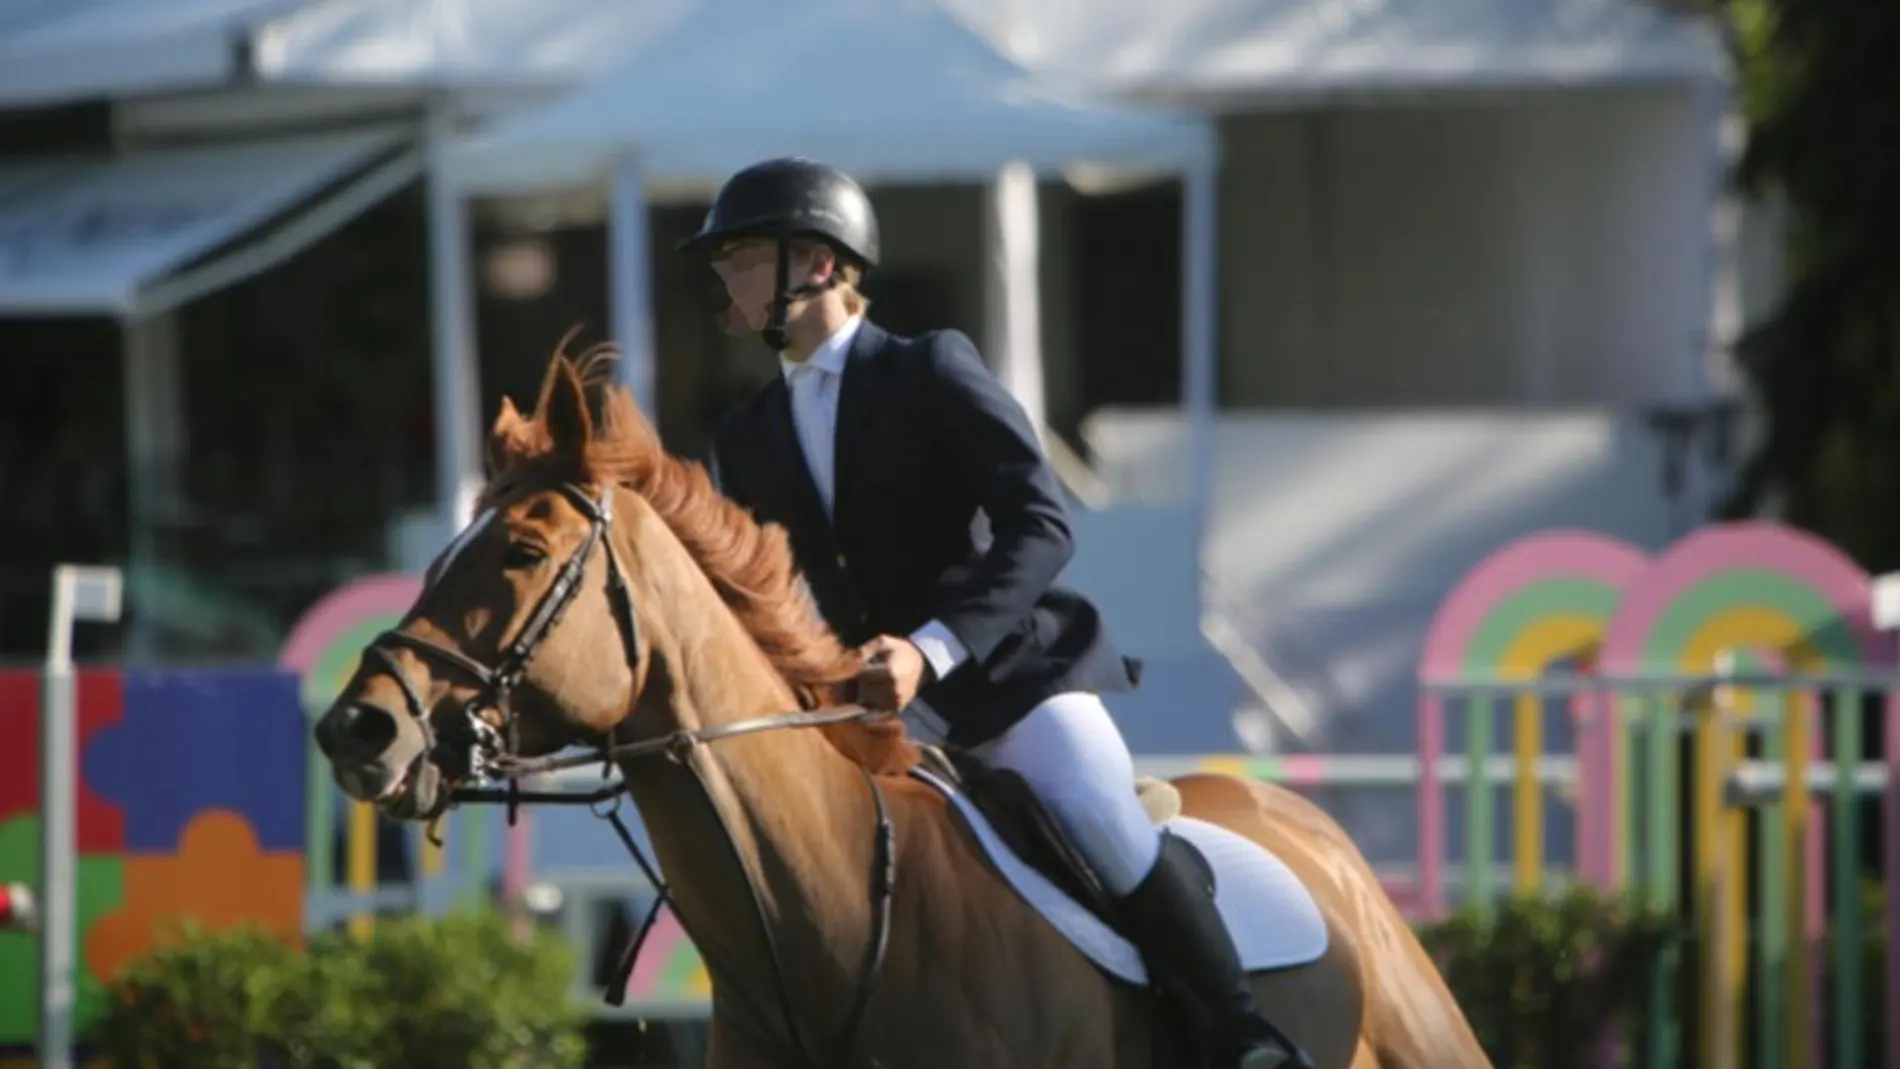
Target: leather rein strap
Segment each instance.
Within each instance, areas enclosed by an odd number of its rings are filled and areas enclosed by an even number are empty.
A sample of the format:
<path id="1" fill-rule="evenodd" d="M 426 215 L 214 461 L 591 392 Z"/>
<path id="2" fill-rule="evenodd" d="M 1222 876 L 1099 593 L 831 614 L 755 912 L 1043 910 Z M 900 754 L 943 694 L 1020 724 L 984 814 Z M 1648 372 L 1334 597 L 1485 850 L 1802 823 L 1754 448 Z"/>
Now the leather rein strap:
<path id="1" fill-rule="evenodd" d="M 608 822 L 626 850 L 658 893 L 619 963 L 605 1001 L 623 1005 L 635 963 L 671 890 L 620 815 L 620 799 L 629 792 L 625 779 L 591 791 L 536 791 L 521 787 L 527 777 L 599 764 L 604 776 L 619 762 L 661 755 L 691 771 L 743 878 L 765 940 L 794 1063 L 807 1069 L 827 1069 L 844 1063 L 839 1058 L 815 1059 L 794 1013 L 785 966 L 762 898 L 698 763 L 698 750 L 725 739 L 771 731 L 867 721 L 887 715 L 854 705 L 790 712 L 671 732 L 645 741 L 614 742 L 611 735 L 590 753 L 523 757 L 518 753 L 518 721 L 507 702 L 536 653 L 577 595 L 594 551 L 606 554 L 608 595 L 630 669 L 639 665 L 639 634 L 629 583 L 611 539 L 612 486 L 602 488 L 598 498 L 575 484 L 562 484 L 561 491 L 589 521 L 589 530 L 493 668 L 451 647 L 397 629 L 381 633 L 365 653 L 400 686 L 410 715 L 422 726 L 428 743 L 420 762 L 446 746 L 431 728 L 428 703 L 391 654 L 392 647 L 408 650 L 475 680 L 481 688 L 463 712 L 468 747 L 463 757 L 471 779 L 506 781 L 506 787 L 458 787 L 447 792 L 437 815 L 457 804 L 505 804 L 510 826 L 523 804 L 583 805 Z M 831 1050 L 850 1059 L 888 950 L 896 873 L 895 834 L 884 793 L 870 771 L 862 771 L 876 814 L 868 885 L 873 923 L 850 1011 Z M 482 714 L 493 710 L 503 725 L 499 730 Z"/>

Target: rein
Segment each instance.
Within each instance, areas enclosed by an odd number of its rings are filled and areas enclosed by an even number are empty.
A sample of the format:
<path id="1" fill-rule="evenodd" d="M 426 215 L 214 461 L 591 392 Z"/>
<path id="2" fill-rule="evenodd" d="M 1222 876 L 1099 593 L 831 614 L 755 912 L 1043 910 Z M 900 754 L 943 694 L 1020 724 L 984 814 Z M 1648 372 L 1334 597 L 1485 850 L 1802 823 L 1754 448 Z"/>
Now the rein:
<path id="1" fill-rule="evenodd" d="M 476 680 L 481 690 L 464 708 L 465 750 L 461 755 L 470 779 L 506 781 L 506 787 L 458 787 L 447 791 L 430 819 L 459 804 L 505 804 L 510 827 L 524 804 L 583 805 L 608 822 L 626 850 L 658 893 L 617 967 L 605 999 L 610 1005 L 623 1005 L 635 963 L 671 890 L 621 819 L 619 799 L 630 791 L 626 780 L 591 791 L 535 791 L 521 788 L 523 778 L 600 763 L 604 774 L 618 762 L 660 755 L 692 772 L 742 876 L 763 934 L 794 1061 L 805 1069 L 826 1069 L 841 1063 L 835 1059 L 815 1059 L 797 1021 L 783 960 L 762 898 L 695 756 L 720 740 L 771 731 L 867 721 L 887 715 L 855 705 L 782 713 L 673 732 L 651 739 L 614 743 L 611 735 L 591 753 L 524 757 L 518 753 L 518 719 L 506 703 L 537 652 L 578 594 L 588 563 L 597 548 L 607 554 L 608 595 L 629 668 L 639 665 L 639 633 L 629 584 L 611 538 L 612 486 L 603 487 L 598 498 L 570 482 L 559 489 L 589 521 L 589 530 L 492 669 L 456 649 L 398 630 L 384 631 L 365 650 L 399 684 L 410 714 L 421 726 L 427 741 L 418 763 L 440 753 L 451 740 L 437 738 L 431 727 L 427 703 L 393 657 L 391 648 L 407 649 Z M 861 770 L 874 805 L 873 851 L 868 883 L 873 923 L 851 1008 L 832 1049 L 847 1057 L 852 1053 L 888 949 L 896 871 L 894 828 L 882 789 L 868 770 Z M 501 730 L 481 715 L 491 709 L 501 719 Z"/>
<path id="2" fill-rule="evenodd" d="M 858 706 L 840 706 L 813 710 L 769 715 L 696 729 L 675 731 L 653 739 L 606 745 L 591 753 L 526 758 L 500 755 L 487 763 L 496 778 L 522 778 L 618 760 L 661 754 L 680 760 L 696 746 L 729 738 L 782 729 L 818 727 L 875 720 L 888 715 Z M 585 792 L 569 795 L 553 792 L 539 796 L 542 801 L 563 797 L 591 798 L 593 794 Z"/>

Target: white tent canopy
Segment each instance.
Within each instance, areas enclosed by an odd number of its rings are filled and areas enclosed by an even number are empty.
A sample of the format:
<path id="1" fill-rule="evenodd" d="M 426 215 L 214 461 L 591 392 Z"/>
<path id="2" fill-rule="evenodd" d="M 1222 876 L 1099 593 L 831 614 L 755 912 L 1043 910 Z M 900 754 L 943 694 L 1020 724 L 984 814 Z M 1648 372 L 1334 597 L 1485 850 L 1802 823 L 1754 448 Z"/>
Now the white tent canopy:
<path id="1" fill-rule="evenodd" d="M 277 85 L 484 89 L 568 89 L 598 74 L 622 54 L 698 6 L 700 0 L 315 0 L 35 0 L 0 13 L 0 100 L 14 106 L 113 96 L 135 98 L 168 92 L 216 90 L 250 81 Z"/>
<path id="2" fill-rule="evenodd" d="M 1068 73 L 1099 85 L 1169 97 L 1404 89 L 1706 81 L 1723 77 L 1727 62 L 1713 26 L 1638 0 L 1376 0 L 1348 5 L 1322 0 L 942 0 L 944 6 L 968 18 L 1013 58 L 1042 73 Z M 485 88 L 507 85 L 568 86 L 584 80 L 681 19 L 725 4 L 712 0 L 14 0 L 0 16 L 0 99 L 21 103 L 221 86 L 246 76 L 279 83 L 445 85 Z M 879 57 L 840 51 L 833 60 L 846 69 L 887 66 Z"/>
<path id="3" fill-rule="evenodd" d="M 240 42 L 251 26 L 286 8 L 286 0 L 41 0 L 35 5 L 12 4 L 0 20 L 0 99 L 12 106 L 40 105 L 90 97 L 174 91 L 224 83 L 239 73 Z"/>
<path id="4" fill-rule="evenodd" d="M 1110 110 L 1078 101 L 1034 80 L 930 0 L 832 0 L 799 4 L 753 0 L 703 0 L 692 13 L 622 58 L 618 71 L 548 107 L 517 117 L 469 146 L 454 159 L 460 186 L 471 191 L 502 192 L 584 182 L 603 176 L 625 150 L 637 149 L 642 171 L 654 181 L 716 181 L 759 158 L 797 154 L 823 159 L 871 181 L 989 178 L 1005 162 L 1027 163 L 1046 173 L 1079 163 L 1176 172 L 1213 158 L 1213 137 L 1202 123 L 1169 116 Z"/>
<path id="5" fill-rule="evenodd" d="M 1211 471 L 1214 365 L 1218 139 L 1207 122 L 1175 116 L 1122 111 L 1084 102 L 1026 74 L 932 0 L 702 0 L 696 10 L 622 57 L 617 71 L 547 107 L 522 113 L 448 152 L 443 181 L 466 193 L 519 193 L 609 181 L 612 332 L 624 351 L 621 370 L 644 404 L 654 397 L 646 209 L 652 194 L 682 183 L 703 188 L 764 157 L 798 154 L 841 166 L 868 183 L 959 180 L 991 183 L 990 256 L 992 305 L 986 346 L 1004 378 L 1040 422 L 1041 375 L 1034 184 L 1025 177 L 1080 165 L 1184 176 L 1184 402 L 1194 445 L 1209 459 L 1192 470 Z M 452 301 L 438 301 L 438 315 L 467 317 Z M 466 277 L 467 271 L 445 264 L 442 276 Z M 453 337 L 462 329 L 447 323 L 437 337 Z"/>
<path id="6" fill-rule="evenodd" d="M 257 29 L 252 50 L 259 76 L 278 82 L 306 84 L 369 84 L 490 89 L 513 87 L 572 87 L 599 75 L 619 58 L 699 7 L 699 0 L 372 0 L 323 0 L 303 5 Z"/>
<path id="7" fill-rule="evenodd" d="M 1094 86 L 1168 102 L 1229 105 L 1383 90 L 1422 91 L 1605 85 L 1720 83 L 1729 64 L 1718 33 L 1710 21 L 1670 12 L 1643 0 L 1378 0 L 1349 4 L 1307 0 L 1048 0 L 1027 4 L 1000 0 L 944 0 L 1019 62 L 1041 73 L 1079 77 Z"/>
<path id="8" fill-rule="evenodd" d="M 119 156 L 46 159 L 0 168 L 0 316 L 154 316 L 289 258 L 414 179 L 422 163 L 399 129 L 384 127 L 294 138 L 136 152 Z"/>

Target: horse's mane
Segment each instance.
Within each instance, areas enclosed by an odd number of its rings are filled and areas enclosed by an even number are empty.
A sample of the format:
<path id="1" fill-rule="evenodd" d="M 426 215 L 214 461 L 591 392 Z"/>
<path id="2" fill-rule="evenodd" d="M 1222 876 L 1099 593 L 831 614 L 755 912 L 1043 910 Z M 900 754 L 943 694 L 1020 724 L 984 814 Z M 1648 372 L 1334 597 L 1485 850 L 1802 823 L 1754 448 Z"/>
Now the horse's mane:
<path id="1" fill-rule="evenodd" d="M 489 438 L 491 477 L 482 497 L 489 503 L 530 483 L 546 485 L 564 480 L 621 485 L 644 499 L 678 540 L 793 692 L 803 710 L 843 703 L 862 660 L 856 652 L 843 646 L 818 614 L 796 568 L 786 532 L 778 525 L 763 525 L 716 489 L 702 465 L 670 456 L 626 387 L 611 380 L 615 349 L 603 344 L 569 357 L 565 339 L 551 357 L 534 413 L 524 416 L 506 399 Z M 839 752 L 872 771 L 897 771 L 916 763 L 917 752 L 895 719 L 829 726 L 823 732 Z M 574 377 L 590 410 L 587 440 L 577 456 L 562 456 L 549 429 L 549 408 L 563 375 Z"/>

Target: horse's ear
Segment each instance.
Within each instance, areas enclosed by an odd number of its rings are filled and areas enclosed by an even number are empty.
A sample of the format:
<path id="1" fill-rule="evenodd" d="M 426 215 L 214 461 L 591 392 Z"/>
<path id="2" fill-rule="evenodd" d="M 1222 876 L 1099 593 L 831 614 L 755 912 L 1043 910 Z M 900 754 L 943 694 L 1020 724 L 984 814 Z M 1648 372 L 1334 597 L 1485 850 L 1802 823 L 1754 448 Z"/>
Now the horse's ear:
<path id="1" fill-rule="evenodd" d="M 543 391 L 539 407 L 540 420 L 557 455 L 571 457 L 579 455 L 592 436 L 592 424 L 581 375 L 572 362 L 558 355 L 552 363 Z"/>
<path id="2" fill-rule="evenodd" d="M 486 475 L 491 480 L 507 468 L 509 459 L 509 445 L 524 419 L 510 398 L 504 394 L 501 403 L 501 407 L 489 433 L 485 454 Z"/>

